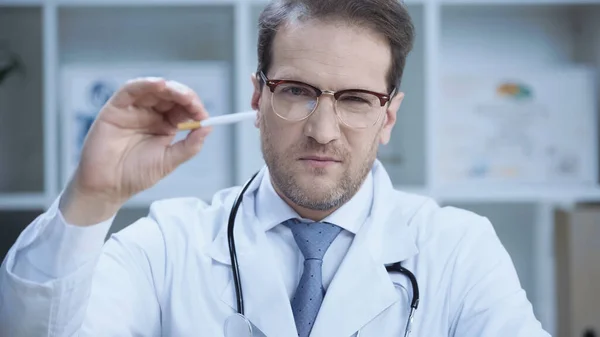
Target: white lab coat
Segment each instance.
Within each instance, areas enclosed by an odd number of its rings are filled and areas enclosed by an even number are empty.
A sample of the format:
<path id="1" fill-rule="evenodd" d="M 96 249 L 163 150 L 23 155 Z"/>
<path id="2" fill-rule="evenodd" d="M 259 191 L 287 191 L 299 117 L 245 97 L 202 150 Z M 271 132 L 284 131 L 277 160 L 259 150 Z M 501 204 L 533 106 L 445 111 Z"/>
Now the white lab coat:
<path id="1" fill-rule="evenodd" d="M 44 222 L 44 216 L 33 223 L 19 239 L 4 261 L 0 276 L 0 337 L 53 336 L 223 336 L 224 321 L 235 312 L 235 292 L 231 274 L 226 229 L 228 215 L 239 188 L 231 188 L 217 194 L 210 205 L 195 199 L 174 199 L 154 203 L 149 215 L 114 236 L 104 247 L 102 254 L 66 277 L 38 284 L 19 277 L 12 272 L 17 251 Z M 389 178 L 379 162 L 373 168 L 375 191 L 371 216 L 356 235 L 329 287 L 310 336 L 337 337 L 359 336 L 366 337 L 403 336 L 412 292 L 409 280 L 405 276 L 386 273 L 384 264 L 400 261 L 416 275 L 420 289 L 420 305 L 415 316 L 412 336 L 542 337 L 548 336 L 534 316 L 531 305 L 520 285 L 512 262 L 487 219 L 460 209 L 440 207 L 431 199 L 394 190 Z M 256 222 L 253 193 L 259 184 L 263 170 L 247 192 L 237 218 L 235 234 L 247 317 L 268 337 L 297 337 L 289 299 L 267 248 L 265 234 Z"/>

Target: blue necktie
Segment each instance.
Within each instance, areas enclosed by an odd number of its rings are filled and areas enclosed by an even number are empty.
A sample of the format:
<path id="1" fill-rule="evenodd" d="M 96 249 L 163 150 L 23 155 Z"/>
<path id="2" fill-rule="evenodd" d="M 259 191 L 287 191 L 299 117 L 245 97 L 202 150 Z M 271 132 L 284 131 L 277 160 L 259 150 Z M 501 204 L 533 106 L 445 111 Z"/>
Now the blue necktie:
<path id="1" fill-rule="evenodd" d="M 303 273 L 291 303 L 297 329 L 299 337 L 308 337 L 313 326 L 325 294 L 325 292 L 322 282 L 322 259 L 330 245 L 336 237 L 341 232 L 341 228 L 333 224 L 317 222 L 309 223 L 304 223 L 292 218 L 284 223 L 287 226 L 292 230 L 295 240 L 305 259 Z"/>

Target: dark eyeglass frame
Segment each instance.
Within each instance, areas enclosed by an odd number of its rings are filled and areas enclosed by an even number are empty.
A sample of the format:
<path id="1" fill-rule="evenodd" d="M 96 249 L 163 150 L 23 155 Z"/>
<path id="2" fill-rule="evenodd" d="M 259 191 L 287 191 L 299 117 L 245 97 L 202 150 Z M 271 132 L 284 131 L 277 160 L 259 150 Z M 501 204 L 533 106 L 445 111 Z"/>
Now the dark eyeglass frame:
<path id="1" fill-rule="evenodd" d="M 322 90 L 312 85 L 300 81 L 280 79 L 270 79 L 265 75 L 263 71 L 260 71 L 258 75 L 273 94 L 278 86 L 284 84 L 296 84 L 312 88 L 317 95 L 317 103 L 322 94 L 327 94 L 333 96 L 336 102 L 344 94 L 350 92 L 360 92 L 374 95 L 378 98 L 382 107 L 389 104 L 396 91 L 395 86 L 392 90 L 390 94 L 386 94 L 363 89 L 347 89 L 336 91 Z M 318 103 L 311 113 L 299 121 L 306 119 L 316 110 Z M 381 113 L 377 120 L 372 124 L 375 125 L 380 120 L 383 113 Z"/>

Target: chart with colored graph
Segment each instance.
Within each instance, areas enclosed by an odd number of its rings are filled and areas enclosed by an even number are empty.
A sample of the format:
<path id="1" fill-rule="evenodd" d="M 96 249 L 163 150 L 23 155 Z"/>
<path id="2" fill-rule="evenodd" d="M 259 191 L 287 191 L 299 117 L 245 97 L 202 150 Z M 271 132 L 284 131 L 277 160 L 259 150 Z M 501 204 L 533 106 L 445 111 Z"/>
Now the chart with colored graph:
<path id="1" fill-rule="evenodd" d="M 565 69 L 539 70 L 526 69 L 509 71 L 455 72 L 445 74 L 441 87 L 441 103 L 435 130 L 435 152 L 439 164 L 435 169 L 437 182 L 443 185 L 456 185 L 489 183 L 560 184 L 584 185 L 593 183 L 595 179 L 597 160 L 589 154 L 595 153 L 596 136 L 595 121 L 596 101 L 594 89 L 594 72 L 578 67 Z"/>

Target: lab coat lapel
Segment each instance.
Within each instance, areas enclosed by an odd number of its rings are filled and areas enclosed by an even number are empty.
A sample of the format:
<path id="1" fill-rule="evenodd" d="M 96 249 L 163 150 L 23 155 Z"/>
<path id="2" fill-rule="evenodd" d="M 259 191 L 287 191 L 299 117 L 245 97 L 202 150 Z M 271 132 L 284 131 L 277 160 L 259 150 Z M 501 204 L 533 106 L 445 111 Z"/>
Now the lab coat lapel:
<path id="1" fill-rule="evenodd" d="M 240 268 L 240 275 L 244 299 L 245 312 L 248 319 L 261 331 L 267 336 L 275 336 L 290 337 L 297 336 L 296 329 L 289 299 L 281 276 L 273 260 L 273 254 L 263 232 L 257 239 L 254 245 L 238 252 L 238 261 Z M 235 299 L 235 291 L 232 280 L 223 294 L 225 300 Z M 257 222 L 253 226 L 259 227 Z"/>
<path id="2" fill-rule="evenodd" d="M 262 170 L 248 189 L 237 215 L 234 232 L 243 296 L 246 317 L 262 332 L 267 336 L 293 337 L 297 335 L 292 311 L 288 296 L 281 276 L 277 270 L 267 238 L 254 213 L 254 193 L 260 182 L 264 170 Z M 227 229 L 225 225 L 209 249 L 211 257 L 223 264 L 231 266 L 228 247 Z M 228 283 L 221 291 L 221 299 L 237 311 L 237 305 L 235 301 L 235 289 L 232 274 Z M 228 210 L 226 216 L 230 216 Z"/>
<path id="3" fill-rule="evenodd" d="M 373 319 L 396 302 L 403 298 L 399 294 L 385 268 L 385 264 L 402 261 L 418 253 L 414 233 L 407 225 L 409 221 L 408 213 L 402 204 L 402 199 L 393 188 L 391 182 L 382 167 L 376 163 L 374 171 L 374 201 L 371 216 L 356 235 L 350 248 L 329 286 L 311 334 L 315 336 L 351 336 Z M 406 282 L 400 281 L 401 286 L 408 287 Z"/>
<path id="4" fill-rule="evenodd" d="M 388 307 L 399 300 L 399 296 L 390 280 L 383 264 L 378 263 L 371 254 L 365 242 L 357 242 L 352 245 L 329 286 L 311 334 L 315 336 L 350 336 Z"/>

